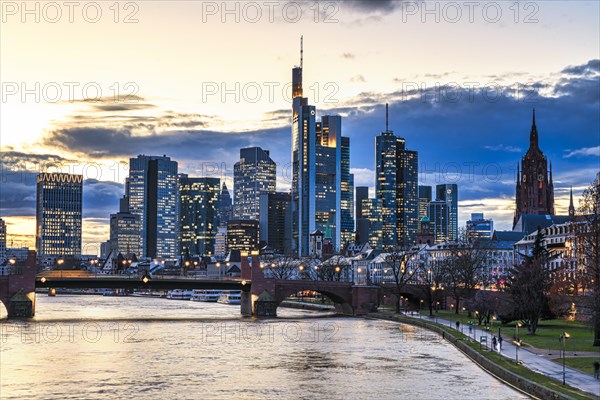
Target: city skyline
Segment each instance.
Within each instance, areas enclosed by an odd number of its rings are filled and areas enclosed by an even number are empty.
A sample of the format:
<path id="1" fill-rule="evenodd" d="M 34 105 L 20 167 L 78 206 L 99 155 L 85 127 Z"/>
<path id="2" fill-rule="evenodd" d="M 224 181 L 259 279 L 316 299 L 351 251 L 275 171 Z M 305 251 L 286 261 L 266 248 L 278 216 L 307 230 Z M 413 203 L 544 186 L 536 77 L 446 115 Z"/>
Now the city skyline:
<path id="1" fill-rule="evenodd" d="M 307 95 L 317 109 L 317 119 L 324 114 L 339 114 L 343 117 L 344 135 L 351 138 L 350 159 L 355 186 L 374 186 L 373 137 L 383 129 L 384 102 L 390 103 L 390 126 L 419 153 L 419 185 L 459 184 L 459 227 L 464 226 L 471 213 L 484 211 L 498 229 L 510 229 L 514 212 L 514 190 L 517 163 L 527 147 L 532 108 L 536 107 L 540 146 L 553 165 L 556 214 L 567 215 L 569 188 L 573 186 L 576 207 L 581 190 L 592 181 L 598 168 L 600 147 L 594 133 L 600 130 L 596 89 L 600 73 L 597 46 L 568 44 L 596 41 L 598 28 L 589 17 L 599 6 L 583 2 L 580 10 L 555 4 L 540 6 L 539 24 L 517 24 L 506 39 L 512 47 L 506 62 L 464 62 L 465 46 L 457 45 L 454 54 L 445 54 L 449 62 L 443 70 L 423 51 L 439 49 L 427 35 L 420 43 L 408 45 L 416 56 L 400 62 L 382 44 L 355 40 L 365 28 L 351 24 L 358 20 L 366 27 L 375 28 L 374 18 L 379 18 L 381 33 L 419 32 L 419 21 L 408 20 L 401 28 L 393 28 L 392 22 L 403 10 L 390 4 L 389 8 L 341 8 L 338 18 L 348 36 L 333 49 L 319 40 L 319 34 L 328 32 L 328 25 L 302 20 L 295 31 L 283 34 L 277 41 L 264 42 L 270 25 L 264 23 L 255 37 L 264 40 L 237 55 L 251 65 L 246 68 L 225 68 L 222 73 L 216 73 L 221 61 L 203 62 L 201 83 L 267 82 L 289 83 L 289 66 L 297 62 L 297 40 L 304 29 L 305 32 L 305 87 L 311 88 Z M 290 151 L 288 101 L 278 97 L 271 102 L 221 101 L 216 94 L 202 102 L 202 93 L 196 89 L 195 100 L 176 79 L 171 88 L 162 83 L 149 85 L 153 71 L 146 72 L 141 79 L 132 79 L 131 71 L 108 68 L 104 75 L 96 67 L 92 78 L 80 72 L 71 77 L 55 73 L 54 66 L 23 78 L 18 67 L 32 56 L 19 53 L 12 44 L 25 25 L 9 22 L 2 28 L 16 35 L 2 35 L 2 45 L 8 56 L 2 59 L 2 82 L 97 82 L 108 97 L 101 103 L 63 101 L 58 104 L 21 100 L 19 95 L 8 97 L 2 104 L 3 193 L 0 214 L 7 224 L 8 239 L 34 248 L 35 214 L 34 194 L 36 163 L 42 163 L 44 171 L 58 164 L 84 175 L 83 246 L 102 243 L 109 233 L 109 215 L 116 212 L 127 172 L 120 165 L 136 154 L 166 154 L 180 163 L 179 171 L 194 176 L 224 175 L 228 187 L 233 188 L 232 171 L 240 147 L 258 146 L 271 150 L 277 168 L 277 191 L 287 191 L 291 183 L 285 177 Z M 557 43 L 520 43 L 516 38 L 519 31 L 534 32 L 554 27 L 564 34 Z M 491 102 L 478 90 L 470 101 L 465 83 L 470 81 L 501 84 L 504 97 Z M 111 82 L 119 82 L 122 93 L 131 93 L 122 87 L 128 82 L 137 82 L 139 90 L 137 103 L 115 102 L 109 98 Z M 443 86 L 457 81 L 464 90 L 460 101 L 450 101 L 443 96 L 434 106 L 426 99 L 436 94 L 435 82 Z M 158 9 L 150 5 L 143 7 L 136 26 L 116 26 L 117 31 L 148 28 Z M 516 84 L 539 84 L 539 96 L 522 95 L 516 101 L 512 96 Z M 485 39 L 496 44 L 502 32 L 502 24 L 515 24 L 508 18 L 490 26 Z M 336 83 L 338 103 L 325 103 L 326 83 Z M 404 92 L 411 82 L 426 87 L 414 97 Z M 457 23 L 454 39 L 463 38 L 469 23 Z M 49 34 L 52 38 L 63 37 L 70 29 L 63 27 Z M 572 29 L 569 19 L 558 18 L 563 14 L 572 16 L 581 30 Z M 22 118 L 24 109 L 37 118 Z M 234 36 L 245 24 L 234 25 Z M 457 182 L 456 165 L 463 170 Z M 22 40 L 31 40 L 31 34 L 22 34 Z M 190 80 L 198 90 L 198 79 Z M 213 45 L 206 50 L 220 52 Z M 488 179 L 481 177 L 487 168 Z M 322 90 L 317 99 L 315 88 Z M 439 26 L 428 25 L 434 32 Z M 449 174 L 439 173 L 445 167 Z"/>

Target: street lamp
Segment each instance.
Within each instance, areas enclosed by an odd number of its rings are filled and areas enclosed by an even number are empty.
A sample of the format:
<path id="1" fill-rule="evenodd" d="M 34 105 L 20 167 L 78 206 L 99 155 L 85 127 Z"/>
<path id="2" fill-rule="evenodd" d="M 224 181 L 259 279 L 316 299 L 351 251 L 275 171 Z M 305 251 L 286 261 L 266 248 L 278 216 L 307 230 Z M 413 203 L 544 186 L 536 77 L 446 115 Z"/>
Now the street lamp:
<path id="1" fill-rule="evenodd" d="M 566 332 L 563 332 L 559 338 L 559 340 L 561 343 L 562 350 L 563 368 L 563 385 L 567 384 L 566 383 L 566 373 L 565 358 L 566 360 L 565 353 L 565 346 L 566 340 L 570 338 L 570 334 Z"/>

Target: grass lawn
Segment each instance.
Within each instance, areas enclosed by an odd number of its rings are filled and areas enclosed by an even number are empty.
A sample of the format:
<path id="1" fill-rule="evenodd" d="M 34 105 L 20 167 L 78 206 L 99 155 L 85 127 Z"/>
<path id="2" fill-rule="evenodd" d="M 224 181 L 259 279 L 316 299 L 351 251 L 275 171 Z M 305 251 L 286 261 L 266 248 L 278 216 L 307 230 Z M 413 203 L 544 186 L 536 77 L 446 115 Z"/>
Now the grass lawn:
<path id="1" fill-rule="evenodd" d="M 594 361 L 600 361 L 600 355 L 597 357 L 569 357 L 565 358 L 565 364 L 568 366 L 586 373 L 593 375 L 594 371 L 593 365 Z M 551 361 L 557 362 L 562 365 L 562 358 L 556 358 Z"/>
<path id="2" fill-rule="evenodd" d="M 525 347 L 530 346 L 542 349 L 561 350 L 561 344 L 558 339 L 563 332 L 568 332 L 572 337 L 566 341 L 566 352 L 567 356 L 571 356 L 575 353 L 584 351 L 600 353 L 600 347 L 596 347 L 592 346 L 593 340 L 593 332 L 590 327 L 578 321 L 558 320 L 548 320 L 546 321 L 540 321 L 535 335 L 529 336 L 525 327 L 520 328 L 519 335 Z M 439 310 L 436 314 L 435 310 L 433 315 L 451 321 L 454 327 L 454 322 L 458 320 L 465 326 L 464 333 L 466 330 L 466 325 L 469 321 L 473 322 L 474 326 L 480 328 L 477 324 L 478 320 L 473 316 L 469 318 L 467 312 L 461 311 L 457 316 L 452 310 Z M 503 337 L 513 337 L 516 331 L 514 322 L 505 325 L 501 324 L 497 321 L 492 321 L 492 326 L 490 329 L 495 333 L 500 326 Z M 421 314 L 425 315 L 429 315 L 429 310 L 420 310 Z"/>
<path id="3" fill-rule="evenodd" d="M 521 365 L 517 365 L 514 361 L 504 357 L 499 356 L 497 353 L 480 349 L 480 345 L 478 343 L 468 340 L 466 336 L 456 331 L 455 329 L 444 326 L 444 330 L 450 334 L 460 338 L 472 348 L 498 365 L 529 380 L 530 380 L 561 393 L 565 394 L 575 399 L 594 399 L 597 397 L 567 385 L 563 387 L 562 383 L 543 375 L 534 372 Z"/>

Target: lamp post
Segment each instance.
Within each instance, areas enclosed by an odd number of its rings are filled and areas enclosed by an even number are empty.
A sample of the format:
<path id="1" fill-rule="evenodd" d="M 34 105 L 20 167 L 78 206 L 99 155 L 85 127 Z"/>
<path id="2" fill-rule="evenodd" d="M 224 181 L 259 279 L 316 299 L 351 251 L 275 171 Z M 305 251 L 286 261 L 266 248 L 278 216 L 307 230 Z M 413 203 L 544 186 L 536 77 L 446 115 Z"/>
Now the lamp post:
<path id="1" fill-rule="evenodd" d="M 559 340 L 561 343 L 562 350 L 563 378 L 562 384 L 565 385 L 566 383 L 566 367 L 565 363 L 566 359 L 565 354 L 565 344 L 567 339 L 570 338 L 570 334 L 566 332 L 563 332 L 559 338 Z"/>

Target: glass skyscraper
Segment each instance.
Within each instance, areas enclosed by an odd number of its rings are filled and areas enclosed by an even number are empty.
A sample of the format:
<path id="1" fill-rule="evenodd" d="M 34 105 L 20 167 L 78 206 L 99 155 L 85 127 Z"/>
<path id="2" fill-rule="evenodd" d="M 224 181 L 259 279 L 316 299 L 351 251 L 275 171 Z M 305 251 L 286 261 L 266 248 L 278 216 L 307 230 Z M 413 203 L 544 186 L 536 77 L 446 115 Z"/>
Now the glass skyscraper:
<path id="1" fill-rule="evenodd" d="M 382 234 L 382 248 L 388 248 L 397 246 L 408 247 L 415 243 L 418 230 L 418 152 L 405 149 L 405 140 L 394 135 L 393 131 L 388 129 L 387 118 L 387 104 L 386 107 L 386 130 L 376 137 L 375 153 L 376 167 L 376 198 L 381 201 Z"/>
<path id="2" fill-rule="evenodd" d="M 433 201 L 432 194 L 432 186 L 426 186 L 418 185 L 419 197 L 419 209 L 418 214 L 419 220 L 424 217 L 428 216 L 428 212 L 429 202 Z"/>
<path id="3" fill-rule="evenodd" d="M 136 158 L 131 158 L 127 189 L 129 201 L 129 209 L 132 214 L 140 216 L 141 232 L 142 257 L 172 259 L 177 259 L 179 255 L 179 209 L 177 163 L 166 156 L 150 156 L 140 155 Z"/>
<path id="4" fill-rule="evenodd" d="M 83 176 L 63 173 L 40 173 L 37 177 L 36 231 L 36 247 L 39 256 L 80 256 L 82 244 L 82 198 Z"/>
<path id="5" fill-rule="evenodd" d="M 301 64 L 292 70 L 292 102 L 292 243 L 294 252 L 301 256 L 310 255 L 309 234 L 317 230 L 324 232 L 328 225 L 331 233 L 334 250 L 338 250 L 343 246 L 342 237 L 352 239 L 349 233 L 353 230 L 352 205 L 352 184 L 349 169 L 349 139 L 341 137 L 341 116 L 323 116 L 320 122 L 316 121 L 316 108 L 308 104 L 308 99 L 303 97 L 302 80 L 302 59 Z"/>
<path id="6" fill-rule="evenodd" d="M 381 200 L 368 198 L 362 200 L 362 217 L 368 221 L 368 241 L 370 246 L 375 249 L 381 249 L 383 241 L 383 225 Z"/>
<path id="7" fill-rule="evenodd" d="M 433 231 L 435 242 L 438 243 L 443 242 L 449 240 L 449 206 L 447 202 L 442 200 L 436 200 L 429 203 L 429 216 L 431 227 Z"/>
<path id="8" fill-rule="evenodd" d="M 458 240 L 458 188 L 457 184 L 440 184 L 436 186 L 436 200 L 445 201 L 448 203 L 448 240 Z"/>
<path id="9" fill-rule="evenodd" d="M 215 255 L 215 237 L 217 233 L 217 226 L 219 210 L 220 178 L 190 177 L 185 174 L 179 174 L 180 209 L 180 236 L 181 246 L 180 255 L 196 256 Z"/>
<path id="10" fill-rule="evenodd" d="M 260 198 L 261 194 L 275 193 L 276 189 L 276 163 L 270 158 L 269 151 L 258 147 L 240 149 L 240 160 L 234 166 L 234 218 L 244 220 L 259 220 L 260 212 Z"/>

